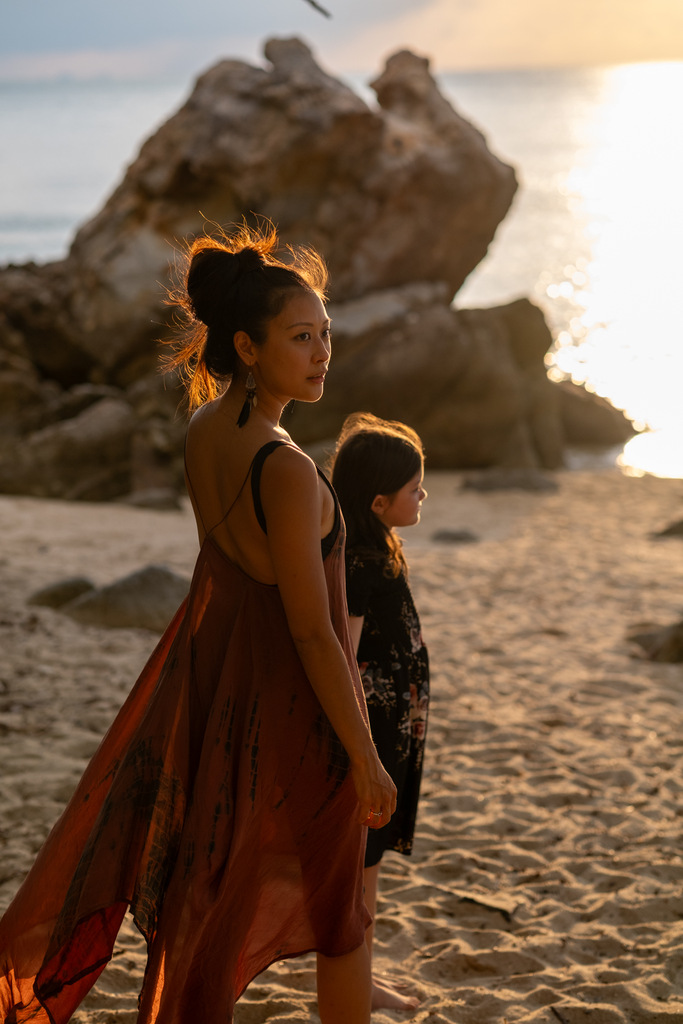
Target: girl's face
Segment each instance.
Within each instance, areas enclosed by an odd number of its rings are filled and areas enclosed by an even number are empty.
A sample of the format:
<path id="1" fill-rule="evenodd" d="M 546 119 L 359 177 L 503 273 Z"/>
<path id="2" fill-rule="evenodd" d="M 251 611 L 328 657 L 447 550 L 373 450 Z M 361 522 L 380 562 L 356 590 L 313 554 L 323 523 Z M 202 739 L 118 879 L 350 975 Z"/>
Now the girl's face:
<path id="1" fill-rule="evenodd" d="M 286 302 L 281 312 L 269 322 L 266 340 L 257 350 L 257 358 L 254 370 L 258 386 L 285 403 L 292 399 L 305 402 L 315 402 L 321 397 L 331 352 L 330 335 L 330 322 L 321 299 L 313 293 L 298 290 Z"/>
<path id="2" fill-rule="evenodd" d="M 402 527 L 413 525 L 419 522 L 422 502 L 426 499 L 427 493 L 423 486 L 423 468 L 416 475 L 393 495 L 378 495 L 373 502 L 372 509 L 381 521 L 387 528 Z"/>

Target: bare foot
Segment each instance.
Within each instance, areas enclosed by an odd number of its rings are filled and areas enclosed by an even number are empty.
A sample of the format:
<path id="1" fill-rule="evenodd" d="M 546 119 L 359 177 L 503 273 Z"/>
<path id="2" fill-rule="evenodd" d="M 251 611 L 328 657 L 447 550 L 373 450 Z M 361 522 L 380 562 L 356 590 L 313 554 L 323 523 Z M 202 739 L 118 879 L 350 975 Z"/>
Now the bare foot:
<path id="1" fill-rule="evenodd" d="M 414 996 L 401 994 L 399 989 L 403 987 L 395 983 L 391 983 L 379 977 L 373 977 L 372 998 L 372 1010 L 383 1009 L 391 1009 L 408 1012 L 418 1008 L 420 1002 L 418 998 Z"/>

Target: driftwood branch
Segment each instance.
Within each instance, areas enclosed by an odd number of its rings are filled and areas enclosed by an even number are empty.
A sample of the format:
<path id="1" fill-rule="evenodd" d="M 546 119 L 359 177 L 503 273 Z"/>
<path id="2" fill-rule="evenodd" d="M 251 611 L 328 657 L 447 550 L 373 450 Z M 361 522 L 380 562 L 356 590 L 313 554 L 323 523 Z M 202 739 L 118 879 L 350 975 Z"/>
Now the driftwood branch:
<path id="1" fill-rule="evenodd" d="M 568 1024 L 567 1018 L 562 1014 L 555 1007 L 551 1005 L 550 1007 L 551 1011 L 557 1020 L 562 1024 Z"/>

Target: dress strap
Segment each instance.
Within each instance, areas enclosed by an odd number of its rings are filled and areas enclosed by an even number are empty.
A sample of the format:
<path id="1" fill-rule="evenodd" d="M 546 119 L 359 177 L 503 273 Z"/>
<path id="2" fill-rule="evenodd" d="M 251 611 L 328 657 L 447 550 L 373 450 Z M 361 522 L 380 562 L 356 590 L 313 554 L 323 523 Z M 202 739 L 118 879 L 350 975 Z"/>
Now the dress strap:
<path id="1" fill-rule="evenodd" d="M 323 480 L 329 491 L 333 499 L 335 512 L 333 525 L 330 532 L 321 542 L 321 549 L 324 558 L 330 553 L 333 548 L 337 538 L 341 525 L 342 516 L 340 503 L 334 488 L 321 468 L 316 465 L 319 478 Z"/>
<path id="2" fill-rule="evenodd" d="M 203 529 L 205 534 L 208 533 L 202 517 L 201 512 L 191 480 L 187 463 L 187 440 L 188 434 L 186 430 L 184 442 L 184 471 L 188 489 L 193 505 L 196 510 Z"/>
<path id="3" fill-rule="evenodd" d="M 254 457 L 250 468 L 252 496 L 257 520 L 264 533 L 267 534 L 267 527 L 260 494 L 260 483 L 263 466 L 268 456 L 278 447 L 284 445 L 291 445 L 290 442 L 283 440 L 274 440 L 261 447 Z"/>
<path id="4" fill-rule="evenodd" d="M 291 443 L 283 440 L 274 440 L 263 446 L 257 453 L 252 463 L 251 470 L 251 484 L 253 501 L 256 518 L 264 533 L 267 534 L 267 526 L 260 494 L 260 483 L 262 470 L 266 459 L 276 447 L 283 445 L 291 445 Z M 338 499 L 333 487 L 323 471 L 316 465 L 318 475 L 326 485 L 330 492 L 334 501 L 335 515 L 333 527 L 329 534 L 321 542 L 323 556 L 327 555 L 334 545 L 341 525 L 341 511 Z"/>
<path id="5" fill-rule="evenodd" d="M 191 480 L 186 460 L 187 438 L 186 434 L 184 452 L 184 466 L 187 485 L 202 526 L 206 535 L 212 535 L 216 529 L 225 522 L 243 492 L 248 480 L 252 475 L 252 492 L 254 496 L 255 511 L 258 521 L 266 533 L 265 520 L 258 488 L 263 464 L 268 456 L 276 447 L 291 443 L 284 440 L 274 440 L 265 444 L 255 454 L 239 489 L 235 497 L 224 515 L 208 530 L 205 525 Z M 254 489 L 254 474 L 257 478 L 256 489 Z"/>

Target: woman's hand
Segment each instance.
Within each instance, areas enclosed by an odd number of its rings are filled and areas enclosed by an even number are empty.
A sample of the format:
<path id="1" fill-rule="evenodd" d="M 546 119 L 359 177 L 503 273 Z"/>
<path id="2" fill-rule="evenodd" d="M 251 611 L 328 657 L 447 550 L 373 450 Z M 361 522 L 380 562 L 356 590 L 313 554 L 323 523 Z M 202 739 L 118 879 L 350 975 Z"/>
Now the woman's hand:
<path id="1" fill-rule="evenodd" d="M 381 828 L 389 822 L 396 808 L 396 788 L 391 778 L 382 765 L 375 752 L 373 756 L 351 762 L 351 771 L 359 802 L 359 822 L 373 828 Z"/>

